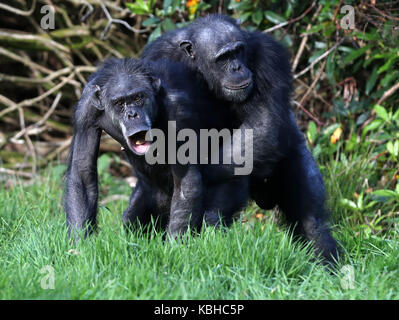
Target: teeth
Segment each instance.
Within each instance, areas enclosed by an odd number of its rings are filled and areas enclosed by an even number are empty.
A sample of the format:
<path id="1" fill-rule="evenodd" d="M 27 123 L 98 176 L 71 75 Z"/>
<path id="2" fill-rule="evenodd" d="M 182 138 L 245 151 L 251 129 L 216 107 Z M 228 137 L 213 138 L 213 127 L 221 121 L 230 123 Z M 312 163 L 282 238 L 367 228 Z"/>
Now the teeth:
<path id="1" fill-rule="evenodd" d="M 135 145 L 141 145 L 146 143 L 146 141 L 144 140 L 137 140 L 135 143 Z"/>

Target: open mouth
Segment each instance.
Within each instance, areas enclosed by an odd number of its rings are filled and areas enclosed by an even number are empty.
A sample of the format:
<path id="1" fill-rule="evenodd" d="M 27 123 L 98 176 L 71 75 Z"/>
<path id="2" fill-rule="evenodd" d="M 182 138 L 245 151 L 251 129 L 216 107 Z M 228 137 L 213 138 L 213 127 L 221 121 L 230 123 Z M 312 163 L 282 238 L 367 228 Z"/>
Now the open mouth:
<path id="1" fill-rule="evenodd" d="M 230 90 L 241 90 L 246 88 L 251 84 L 252 80 L 249 80 L 245 81 L 239 84 L 235 85 L 228 85 L 227 87 L 227 85 L 224 87 Z"/>
<path id="2" fill-rule="evenodd" d="M 148 150 L 150 146 L 150 142 L 145 140 L 145 136 L 148 131 L 140 131 L 128 137 L 129 144 L 133 151 L 135 151 L 138 155 L 142 155 L 146 153 Z"/>

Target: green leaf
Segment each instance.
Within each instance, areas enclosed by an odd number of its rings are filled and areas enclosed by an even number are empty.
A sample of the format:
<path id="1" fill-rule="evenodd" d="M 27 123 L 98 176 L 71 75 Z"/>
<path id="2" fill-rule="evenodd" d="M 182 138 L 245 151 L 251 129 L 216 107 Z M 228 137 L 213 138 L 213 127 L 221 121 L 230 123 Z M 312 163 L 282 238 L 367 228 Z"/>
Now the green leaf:
<path id="1" fill-rule="evenodd" d="M 395 62 L 398 57 L 396 55 L 395 57 L 391 57 L 385 64 L 378 69 L 378 72 L 379 74 L 389 69 L 394 62 Z"/>
<path id="2" fill-rule="evenodd" d="M 387 73 L 384 77 L 380 82 L 381 87 L 386 87 L 397 78 L 399 78 L 399 73 L 398 71 L 395 71 Z"/>
<path id="3" fill-rule="evenodd" d="M 341 199 L 340 202 L 341 205 L 345 207 L 353 210 L 357 210 L 358 209 L 356 203 L 350 200 L 346 199 Z"/>
<path id="4" fill-rule="evenodd" d="M 375 84 L 378 77 L 378 73 L 377 70 L 378 70 L 377 66 L 375 66 L 366 84 L 366 88 L 365 91 L 366 95 L 369 95 L 370 92 L 373 88 Z"/>
<path id="5" fill-rule="evenodd" d="M 324 49 L 326 48 L 326 44 L 327 43 L 323 42 L 316 41 L 315 44 L 315 48 L 320 49 Z"/>
<path id="6" fill-rule="evenodd" d="M 284 18 L 274 12 L 270 11 L 265 11 L 264 16 L 265 14 L 265 18 L 272 22 L 272 23 L 277 24 L 287 21 Z"/>
<path id="7" fill-rule="evenodd" d="M 322 149 L 320 145 L 318 143 L 313 150 L 312 153 L 314 158 L 317 160 L 322 152 Z"/>
<path id="8" fill-rule="evenodd" d="M 379 34 L 375 29 L 373 32 L 374 33 L 358 32 L 354 32 L 354 34 L 358 39 L 370 41 L 371 40 L 377 40 L 381 39 L 380 35 Z"/>
<path id="9" fill-rule="evenodd" d="M 396 157 L 397 156 L 399 155 L 399 140 L 396 140 L 394 143 L 393 140 L 389 140 L 386 146 L 389 153 Z"/>
<path id="10" fill-rule="evenodd" d="M 286 47 L 292 47 L 293 43 L 293 41 L 290 35 L 288 34 L 286 34 L 283 38 L 282 40 L 281 38 L 281 43 Z"/>
<path id="11" fill-rule="evenodd" d="M 138 0 L 137 3 L 127 3 L 125 4 L 128 9 L 134 13 L 139 15 L 143 15 L 151 13 L 148 9 L 147 5 L 141 0 Z"/>
<path id="12" fill-rule="evenodd" d="M 242 13 L 244 14 L 240 15 L 240 19 L 242 23 L 248 20 L 248 19 L 251 15 L 253 13 L 249 12 L 245 12 L 247 13 Z"/>
<path id="13" fill-rule="evenodd" d="M 176 29 L 176 25 L 173 23 L 171 19 L 167 18 L 163 21 L 162 26 L 164 31 L 168 31 Z"/>
<path id="14" fill-rule="evenodd" d="M 148 39 L 148 43 L 152 42 L 154 40 L 160 36 L 161 36 L 162 32 L 161 30 L 161 26 L 159 24 L 156 29 L 152 32 Z"/>
<path id="15" fill-rule="evenodd" d="M 363 209 L 363 193 L 361 193 L 358 198 L 357 205 L 357 206 L 359 209 Z M 346 163 L 345 166 L 347 166 Z"/>
<path id="16" fill-rule="evenodd" d="M 349 53 L 353 51 L 354 50 L 350 47 L 345 46 L 341 45 L 339 46 L 338 46 L 337 50 L 343 52 Z"/>
<path id="17" fill-rule="evenodd" d="M 335 79 L 334 76 L 336 64 L 334 62 L 334 54 L 333 56 L 332 54 L 328 56 L 326 63 L 326 70 L 327 76 L 330 81 L 330 82 L 335 83 Z"/>
<path id="18" fill-rule="evenodd" d="M 315 123 L 316 122 L 310 121 L 308 127 L 307 136 L 310 143 L 313 144 L 315 142 L 317 131 L 317 127 Z"/>
<path id="19" fill-rule="evenodd" d="M 256 11 L 252 16 L 252 21 L 257 25 L 259 25 L 261 23 L 263 19 L 263 15 L 261 10 L 260 9 Z"/>
<path id="20" fill-rule="evenodd" d="M 341 126 L 341 124 L 340 123 L 336 123 L 334 124 L 333 124 L 327 127 L 323 130 L 323 133 L 324 135 L 329 137 L 337 128 Z"/>
<path id="21" fill-rule="evenodd" d="M 156 17 L 152 17 L 150 18 L 149 18 L 143 21 L 142 26 L 146 27 L 149 26 L 154 26 L 158 24 L 160 21 L 161 23 L 161 19 L 160 19 Z"/>
<path id="22" fill-rule="evenodd" d="M 356 134 L 351 134 L 351 135 L 347 141 L 346 142 L 345 147 L 345 151 L 350 152 L 354 150 L 357 145 L 358 145 L 356 140 L 357 138 Z"/>
<path id="23" fill-rule="evenodd" d="M 199 2 L 197 9 L 197 12 L 201 11 L 205 11 L 212 7 L 211 5 L 204 2 Z"/>
<path id="24" fill-rule="evenodd" d="M 379 47 L 378 49 L 371 51 L 371 53 L 367 56 L 369 57 L 365 57 L 366 59 L 363 63 L 363 68 L 367 68 L 370 63 L 376 59 L 377 59 L 378 55 L 381 51 L 381 50 Z"/>
<path id="25" fill-rule="evenodd" d="M 180 6 L 182 1 L 180 0 L 173 0 L 172 3 L 172 13 L 174 13 L 179 6 Z"/>
<path id="26" fill-rule="evenodd" d="M 231 10 L 235 10 L 243 12 L 244 11 L 251 10 L 252 8 L 251 3 L 247 1 L 242 1 L 238 2 L 234 1 L 230 1 L 230 2 L 228 5 L 228 9 Z"/>
<path id="27" fill-rule="evenodd" d="M 382 119 L 386 121 L 390 120 L 389 119 L 389 116 L 387 110 L 386 112 L 385 108 L 379 105 L 375 105 L 374 108 L 375 111 L 378 116 Z"/>
<path id="28" fill-rule="evenodd" d="M 345 64 L 350 63 L 351 63 L 362 55 L 369 49 L 370 45 L 367 45 L 359 49 L 355 50 L 354 50 L 349 54 L 345 57 L 344 62 Z"/>
<path id="29" fill-rule="evenodd" d="M 167 14 L 168 10 L 168 9 L 172 4 L 172 0 L 164 0 L 163 3 L 163 10 L 165 15 Z"/>
<path id="30" fill-rule="evenodd" d="M 325 38 L 329 38 L 335 31 L 336 33 L 336 28 L 334 23 L 332 22 L 332 18 L 327 24 L 326 22 L 325 28 L 322 29 L 322 33 Z"/>
<path id="31" fill-rule="evenodd" d="M 318 24 L 310 28 L 308 32 L 306 33 L 317 33 L 323 29 L 324 27 L 324 25 L 322 24 Z M 307 32 L 304 29 L 303 33 Z"/>
<path id="32" fill-rule="evenodd" d="M 363 113 L 357 117 L 356 121 L 356 125 L 359 126 L 363 124 L 368 118 L 370 114 L 370 113 L 371 112 L 367 111 Z"/>
<path id="33" fill-rule="evenodd" d="M 154 7 L 157 1 L 158 0 L 149 0 L 148 3 L 148 8 L 150 8 L 152 10 Z"/>
<path id="34" fill-rule="evenodd" d="M 377 190 L 371 193 L 374 195 L 381 196 L 381 197 L 394 198 L 399 198 L 399 194 L 396 192 L 392 190 L 384 189 L 380 190 Z"/>
<path id="35" fill-rule="evenodd" d="M 375 119 L 364 128 L 362 133 L 362 137 L 364 137 L 369 131 L 373 131 L 377 129 L 382 125 L 383 121 L 380 119 Z"/>
<path id="36" fill-rule="evenodd" d="M 341 153 L 340 158 L 341 163 L 345 166 L 348 166 L 348 162 L 349 163 L 347 158 L 345 154 L 346 153 Z M 359 207 L 361 207 L 360 205 Z"/>

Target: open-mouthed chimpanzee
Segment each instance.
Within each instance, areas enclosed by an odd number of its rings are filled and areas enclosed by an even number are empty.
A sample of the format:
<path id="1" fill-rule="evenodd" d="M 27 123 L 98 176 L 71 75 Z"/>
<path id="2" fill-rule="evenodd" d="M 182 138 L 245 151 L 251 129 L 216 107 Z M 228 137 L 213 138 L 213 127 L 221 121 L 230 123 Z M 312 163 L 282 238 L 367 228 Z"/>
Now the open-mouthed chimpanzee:
<path id="1" fill-rule="evenodd" d="M 229 224 L 233 213 L 245 206 L 248 194 L 248 176 L 239 176 L 223 181 L 210 179 L 201 173 L 202 165 L 187 163 L 148 163 L 144 154 L 150 151 L 151 132 L 156 128 L 167 134 L 170 121 L 174 121 L 177 132 L 187 127 L 197 133 L 202 129 L 221 129 L 230 125 L 229 110 L 218 109 L 210 99 L 196 86 L 195 76 L 184 64 L 168 61 L 160 61 L 143 64 L 139 59 L 114 59 L 108 61 L 90 78 L 76 107 L 74 118 L 74 134 L 70 152 L 65 199 L 65 208 L 69 233 L 82 230 L 88 226 L 89 233 L 95 225 L 97 210 L 98 190 L 97 161 L 101 134 L 103 130 L 120 143 L 139 180 L 131 195 L 129 205 L 123 214 L 123 220 L 128 225 L 148 225 L 154 217 L 174 237 L 190 228 L 194 230 L 200 228 L 204 217 L 204 213 L 209 224 L 217 225 L 219 214 L 224 223 Z M 181 145 L 183 139 L 176 144 Z"/>
<path id="2" fill-rule="evenodd" d="M 332 236 L 326 222 L 328 215 L 324 207 L 325 190 L 322 176 L 311 154 L 307 148 L 302 134 L 298 128 L 290 103 L 292 88 L 292 80 L 291 69 L 287 53 L 283 46 L 264 33 L 242 30 L 235 19 L 220 15 L 211 15 L 198 19 L 186 27 L 168 32 L 146 46 L 142 55 L 143 59 L 155 61 L 161 58 L 167 58 L 184 63 L 197 73 L 200 83 L 206 85 L 209 91 L 217 98 L 228 104 L 232 113 L 239 122 L 241 129 L 249 128 L 253 129 L 254 169 L 250 178 L 250 195 L 262 209 L 269 209 L 278 205 L 284 213 L 287 220 L 294 229 L 295 233 L 315 242 L 316 251 L 330 262 L 338 255 L 336 242 Z M 212 167 L 212 178 L 223 179 L 234 174 L 234 165 L 222 165 L 218 168 Z M 233 153 L 240 152 L 233 149 Z"/>

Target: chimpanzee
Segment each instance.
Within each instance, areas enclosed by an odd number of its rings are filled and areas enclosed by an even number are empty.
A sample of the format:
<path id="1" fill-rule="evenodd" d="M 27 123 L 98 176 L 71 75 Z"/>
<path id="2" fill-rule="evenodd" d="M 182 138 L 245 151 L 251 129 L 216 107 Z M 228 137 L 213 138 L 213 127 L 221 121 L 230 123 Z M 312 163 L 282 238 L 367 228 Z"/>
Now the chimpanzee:
<path id="1" fill-rule="evenodd" d="M 196 72 L 200 83 L 205 84 L 214 97 L 228 104 L 233 115 L 240 122 L 240 128 L 253 128 L 254 169 L 250 177 L 250 195 L 262 209 L 269 209 L 277 205 L 281 208 L 295 233 L 315 242 L 316 251 L 329 261 L 333 261 L 338 255 L 336 243 L 326 223 L 327 213 L 324 207 L 325 193 L 323 179 L 298 127 L 290 103 L 292 88 L 292 74 L 288 56 L 284 47 L 267 35 L 260 32 L 249 32 L 241 29 L 236 20 L 230 17 L 221 15 L 209 15 L 195 21 L 186 27 L 168 32 L 146 46 L 142 55 L 143 59 L 155 61 L 161 58 L 166 58 L 184 63 Z M 232 176 L 234 165 L 223 165 L 209 169 L 214 179 L 224 179 L 228 176 Z"/>
<path id="2" fill-rule="evenodd" d="M 77 105 L 74 116 L 74 134 L 70 152 L 65 201 L 65 208 L 69 232 L 83 230 L 87 225 L 90 233 L 95 225 L 97 211 L 98 189 L 97 162 L 100 139 L 102 129 L 121 144 L 138 177 L 138 182 L 132 193 L 129 205 L 123 214 L 123 220 L 128 225 L 133 225 L 138 222 L 142 225 L 150 224 L 152 217 L 159 220 L 162 227 L 166 227 L 170 235 L 175 236 L 186 231 L 189 226 L 194 230 L 200 229 L 204 216 L 209 224 L 217 225 L 219 214 L 224 223 L 229 224 L 233 213 L 245 206 L 248 194 L 248 177 L 243 176 L 217 182 L 212 181 L 201 173 L 201 165 L 196 164 L 162 163 L 148 163 L 144 155 L 151 150 L 151 131 L 156 128 L 167 134 L 169 121 L 175 121 L 176 131 L 188 127 L 197 133 L 201 129 L 216 129 L 225 128 L 231 123 L 228 109 L 218 109 L 208 97 L 196 87 L 195 76 L 184 64 L 168 61 L 161 61 L 144 63 L 136 59 L 114 59 L 106 62 L 89 80 Z"/>

